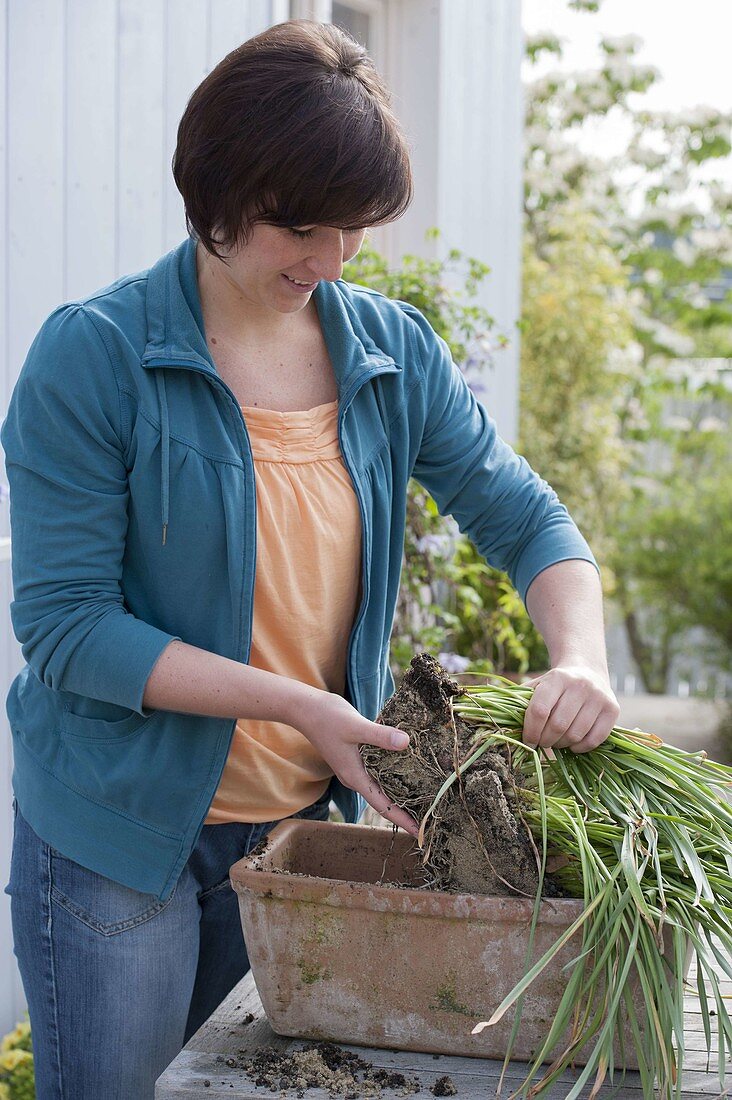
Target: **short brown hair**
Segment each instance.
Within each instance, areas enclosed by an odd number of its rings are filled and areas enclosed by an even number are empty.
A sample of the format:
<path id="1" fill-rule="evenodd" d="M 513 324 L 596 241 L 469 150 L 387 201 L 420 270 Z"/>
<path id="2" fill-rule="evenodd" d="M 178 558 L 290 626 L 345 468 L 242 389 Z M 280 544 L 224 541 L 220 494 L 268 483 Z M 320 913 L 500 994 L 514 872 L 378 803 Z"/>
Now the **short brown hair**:
<path id="1" fill-rule="evenodd" d="M 184 199 L 188 231 L 216 256 L 218 247 L 245 242 L 253 224 L 264 221 L 282 226 L 327 225 L 353 230 L 392 221 L 402 215 L 411 201 L 413 187 L 407 142 L 390 106 L 390 95 L 364 48 L 341 29 L 331 24 L 299 20 L 279 24 L 246 41 L 222 60 L 192 94 L 180 123 L 173 163 L 174 180 Z"/>

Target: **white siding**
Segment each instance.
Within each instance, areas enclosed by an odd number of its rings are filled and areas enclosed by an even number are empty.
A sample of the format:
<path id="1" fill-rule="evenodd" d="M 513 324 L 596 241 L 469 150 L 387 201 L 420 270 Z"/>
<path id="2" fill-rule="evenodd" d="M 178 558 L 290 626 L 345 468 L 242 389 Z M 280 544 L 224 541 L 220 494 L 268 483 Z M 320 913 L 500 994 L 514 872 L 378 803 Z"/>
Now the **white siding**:
<path id="1" fill-rule="evenodd" d="M 6 213 L 8 229 L 8 352 L 11 369 L 5 385 L 8 389 L 39 320 L 63 298 L 64 249 L 65 95 L 64 66 L 65 30 L 62 5 L 56 0 L 39 0 L 26 4 L 9 1 L 7 54 L 8 186 Z M 38 50 L 38 42 L 44 42 L 45 49 Z"/>
<path id="2" fill-rule="evenodd" d="M 0 416 L 4 413 L 12 384 L 9 366 L 8 293 L 9 254 L 8 243 L 8 160 L 7 155 L 8 131 L 8 57 L 7 40 L 8 18 L 8 0 L 0 0 Z M 0 501 L 0 537 L 7 534 L 7 511 Z M 0 462 L 0 477 L 3 477 L 3 467 Z M 3 568 L 0 562 L 0 573 Z"/>
<path id="3" fill-rule="evenodd" d="M 175 247 L 185 236 L 185 222 L 181 200 L 172 175 L 172 160 L 176 143 L 178 124 L 190 96 L 209 70 L 211 65 L 210 32 L 211 24 L 209 3 L 205 0 L 169 0 L 165 32 L 165 50 L 164 67 L 167 74 L 164 103 L 164 146 L 162 167 L 163 177 L 163 253 Z"/>
<path id="4" fill-rule="evenodd" d="M 383 247 L 394 258 L 407 253 L 442 256 L 455 247 L 491 266 L 491 274 L 481 290 L 479 301 L 496 320 L 496 330 L 508 334 L 512 346 L 498 355 L 496 371 L 484 373 L 481 379 L 486 391 L 480 394 L 505 438 L 514 442 L 517 432 L 519 341 L 515 325 L 519 317 L 522 161 L 522 97 L 520 75 L 522 47 L 520 5 L 514 0 L 402 0 L 388 5 L 388 28 L 385 70 L 394 94 L 395 109 L 406 128 L 411 144 L 417 187 L 413 204 L 403 219 L 382 231 Z M 424 230 L 434 226 L 440 229 L 440 240 L 425 245 Z"/>
<path id="5" fill-rule="evenodd" d="M 98 0 L 91 5 L 85 0 L 67 0 L 65 47 L 65 115 L 66 143 L 64 284 L 61 298 L 87 294 L 106 284 L 116 269 L 117 142 L 114 115 L 110 118 L 109 110 L 116 97 L 117 61 L 117 0 Z"/>
<path id="6" fill-rule="evenodd" d="M 223 56 L 248 37 L 290 16 L 330 19 L 331 0 L 260 0 L 0 0 L 0 332 L 0 420 L 33 335 L 52 308 L 149 265 L 185 236 L 182 205 L 170 173 L 178 121 L 192 90 Z M 485 305 L 510 329 L 518 301 L 520 112 L 520 5 L 512 0 L 384 0 L 382 19 L 372 27 L 375 51 L 412 144 L 417 191 L 414 204 L 400 224 L 375 232 L 375 242 L 395 263 L 405 251 L 430 254 L 423 232 L 435 224 L 443 229 L 444 248 L 459 247 L 490 264 L 494 272 Z M 11 949 L 9 898 L 0 892 L 0 1034 L 12 1027 L 25 1004 Z M 9 624 L 10 568 L 0 542 L 0 698 L 23 663 Z M 0 887 L 7 883 L 11 832 L 11 742 L 4 716 L 0 720 Z M 501 383 L 488 402 L 506 436 L 513 434 L 517 372 L 516 350 L 502 359 Z M 0 500 L 0 538 L 8 533 L 7 506 Z M 361 11 L 377 12 L 378 2 L 353 4 Z"/>
<path id="7" fill-rule="evenodd" d="M 216 0 L 211 9 L 212 13 L 208 69 L 212 68 L 237 45 L 265 29 L 273 20 L 271 0 Z"/>
<path id="8" fill-rule="evenodd" d="M 331 0 L 291 0 L 291 17 L 294 19 L 308 19 L 322 21 L 326 21 L 330 20 L 332 7 Z"/>
<path id="9" fill-rule="evenodd" d="M 9 260 L 7 234 L 7 109 L 8 53 L 7 46 L 8 0 L 0 0 L 0 332 L 2 339 L 0 346 L 0 361 L 7 362 L 8 339 L 7 302 Z M 0 893 L 0 1032 L 13 1022 L 25 1003 L 20 986 L 20 980 L 11 947 L 12 943 L 9 898 Z M 0 690 L 4 693 L 12 678 L 11 654 L 16 647 L 10 627 L 9 602 L 11 595 L 9 549 L 4 539 L 8 531 L 7 508 L 0 502 Z M 12 842 L 12 817 L 10 787 L 12 756 L 9 732 L 3 710 L 0 710 L 0 887 L 4 888 L 7 882 L 10 850 Z M 0 370 L 0 399 L 4 410 L 9 381 Z M 0 463 L 0 479 L 3 475 L 3 467 Z"/>
<path id="10" fill-rule="evenodd" d="M 116 109 L 117 115 L 117 239 L 116 258 L 117 274 L 128 273 L 147 266 L 160 256 L 163 246 L 163 153 L 165 146 L 163 128 L 163 94 L 167 76 L 163 65 L 166 4 L 144 0 L 122 0 L 118 23 L 118 55 Z"/>
<path id="11" fill-rule="evenodd" d="M 456 247 L 486 262 L 493 269 L 482 292 L 482 303 L 496 320 L 496 326 L 510 338 L 510 348 L 498 354 L 494 372 L 484 372 L 482 398 L 496 419 L 505 437 L 514 442 L 518 426 L 519 341 L 516 326 L 520 311 L 520 240 L 522 217 L 522 104 L 520 74 L 522 51 L 521 27 L 515 16 L 515 0 L 495 0 L 487 5 L 470 0 L 451 0 L 443 22 L 441 127 L 439 149 L 439 204 L 437 222 L 449 247 Z M 470 22 L 472 34 L 467 39 L 462 28 Z"/>

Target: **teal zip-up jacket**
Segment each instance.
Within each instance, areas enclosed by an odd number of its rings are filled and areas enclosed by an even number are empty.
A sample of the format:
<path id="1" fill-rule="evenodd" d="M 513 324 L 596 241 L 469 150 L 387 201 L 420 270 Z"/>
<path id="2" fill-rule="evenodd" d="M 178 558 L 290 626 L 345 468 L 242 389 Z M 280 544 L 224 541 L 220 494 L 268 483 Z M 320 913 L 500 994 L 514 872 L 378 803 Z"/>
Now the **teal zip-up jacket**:
<path id="1" fill-rule="evenodd" d="M 36 832 L 60 853 L 127 886 L 168 900 L 194 846 L 224 769 L 235 721 L 143 708 L 145 684 L 160 654 L 173 638 L 244 663 L 250 650 L 256 553 L 255 475 L 245 421 L 235 396 L 218 375 L 206 346 L 196 275 L 194 240 L 189 239 L 144 273 L 130 276 L 79 302 L 63 305 L 46 320 L 28 353 L 2 431 L 10 488 L 14 598 L 10 615 L 27 664 L 10 689 L 7 706 L 14 747 L 13 789 L 21 811 Z M 552 563 L 574 557 L 594 562 L 591 551 L 552 489 L 497 435 L 494 423 L 473 396 L 444 344 L 417 309 L 360 286 L 320 281 L 314 297 L 339 389 L 339 444 L 360 505 L 363 542 L 362 599 L 347 647 L 347 694 L 359 712 L 373 719 L 394 688 L 387 657 L 402 563 L 407 483 L 413 474 L 433 496 L 443 514 L 451 513 L 490 563 L 508 572 L 522 598 L 534 577 Z M 339 789 L 347 819 L 356 820 L 360 806 L 354 793 Z"/>

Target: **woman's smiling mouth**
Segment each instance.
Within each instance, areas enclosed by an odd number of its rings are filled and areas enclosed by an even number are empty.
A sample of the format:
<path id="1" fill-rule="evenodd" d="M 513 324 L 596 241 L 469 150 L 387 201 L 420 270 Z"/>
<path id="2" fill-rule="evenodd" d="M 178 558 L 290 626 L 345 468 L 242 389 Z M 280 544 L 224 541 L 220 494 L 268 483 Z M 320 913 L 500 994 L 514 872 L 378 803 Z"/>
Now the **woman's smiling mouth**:
<path id="1" fill-rule="evenodd" d="M 288 276 L 283 273 L 283 276 L 293 288 L 302 292 L 311 292 L 317 287 L 317 281 L 309 283 L 306 283 Z"/>

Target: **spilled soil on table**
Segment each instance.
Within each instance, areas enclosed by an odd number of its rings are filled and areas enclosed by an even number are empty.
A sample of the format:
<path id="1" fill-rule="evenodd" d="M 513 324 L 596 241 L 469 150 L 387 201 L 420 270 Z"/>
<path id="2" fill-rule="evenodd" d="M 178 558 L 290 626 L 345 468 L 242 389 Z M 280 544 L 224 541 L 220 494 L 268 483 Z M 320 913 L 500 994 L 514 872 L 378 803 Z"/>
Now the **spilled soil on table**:
<path id="1" fill-rule="evenodd" d="M 424 836 L 424 865 L 434 890 L 535 898 L 539 883 L 538 854 L 532 837 L 518 810 L 516 790 L 523 776 L 515 769 L 508 746 L 490 749 L 449 788 L 428 820 Z M 388 797 L 421 821 L 445 781 L 471 753 L 475 729 L 453 712 L 452 700 L 465 691 L 430 655 L 422 653 L 414 657 L 396 693 L 386 703 L 377 720 L 410 733 L 410 746 L 404 751 L 391 752 L 367 745 L 360 747 L 364 765 Z M 551 897 L 563 896 L 563 891 L 546 874 L 542 894 Z"/>
<path id="2" fill-rule="evenodd" d="M 231 1057 L 225 1060 L 230 1067 L 243 1070 L 256 1086 L 285 1096 L 293 1090 L 299 1099 L 310 1089 L 320 1089 L 330 1097 L 357 1100 L 368 1097 L 381 1098 L 386 1090 L 391 1095 L 407 1097 L 425 1088 L 420 1079 L 414 1075 L 375 1066 L 357 1054 L 330 1042 L 317 1042 L 292 1051 L 283 1052 L 271 1047 L 262 1048 L 251 1054 L 240 1051 L 238 1057 Z M 436 1078 L 428 1090 L 436 1097 L 457 1095 L 458 1090 L 451 1078 L 443 1075 Z M 206 1080 L 203 1087 L 210 1087 L 212 1081 Z"/>
<path id="3" fill-rule="evenodd" d="M 298 1097 L 302 1097 L 307 1089 L 316 1088 L 324 1090 L 331 1096 L 341 1096 L 348 1100 L 355 1100 L 359 1097 L 381 1097 L 383 1089 L 393 1090 L 401 1097 L 420 1091 L 420 1083 L 416 1078 L 397 1072 L 375 1067 L 365 1059 L 332 1043 L 320 1042 L 295 1051 L 284 1053 L 268 1047 L 241 1061 L 241 1066 L 257 1086 L 268 1086 L 271 1091 L 294 1089 Z"/>

